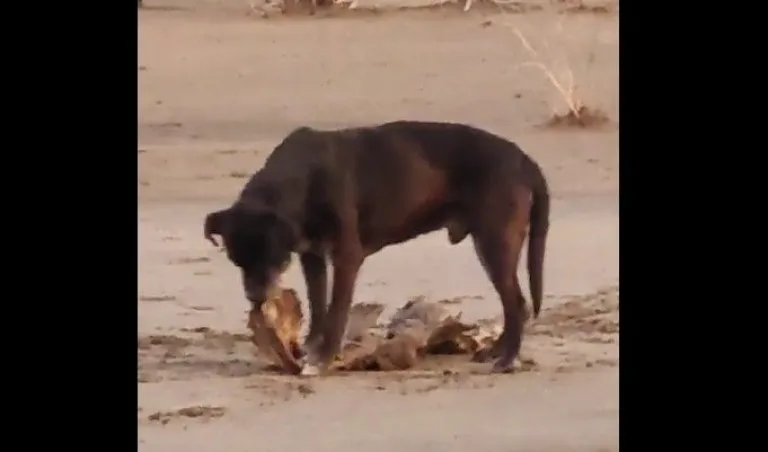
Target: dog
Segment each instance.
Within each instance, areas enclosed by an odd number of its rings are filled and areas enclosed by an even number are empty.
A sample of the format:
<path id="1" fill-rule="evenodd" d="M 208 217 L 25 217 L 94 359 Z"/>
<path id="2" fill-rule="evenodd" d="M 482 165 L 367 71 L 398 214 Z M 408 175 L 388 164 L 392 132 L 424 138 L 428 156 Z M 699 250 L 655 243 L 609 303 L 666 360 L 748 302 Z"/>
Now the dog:
<path id="1" fill-rule="evenodd" d="M 277 282 L 295 252 L 299 255 L 310 303 L 310 326 L 303 348 L 306 354 L 301 374 L 315 375 L 326 371 L 340 347 L 359 271 L 365 258 L 390 245 L 398 244 L 446 227 L 450 244 L 456 244 L 471 236 L 477 256 L 500 298 L 503 308 L 504 330 L 487 356 L 496 360 L 492 372 L 511 372 L 522 342 L 523 325 L 527 317 L 526 302 L 518 282 L 517 269 L 524 241 L 528 235 L 528 270 L 534 317 L 538 316 L 542 299 L 545 246 L 549 226 L 550 198 L 548 184 L 540 166 L 514 143 L 484 130 L 464 124 L 434 122 L 398 121 L 373 126 L 324 131 L 301 127 L 288 134 L 267 159 L 263 167 L 250 178 L 231 207 L 207 214 L 204 223 L 204 236 L 218 247 L 215 235 L 221 236 L 229 260 L 240 269 L 245 296 L 256 307 L 277 291 Z M 327 259 L 332 263 L 333 280 L 330 305 L 326 306 L 328 278 Z"/>

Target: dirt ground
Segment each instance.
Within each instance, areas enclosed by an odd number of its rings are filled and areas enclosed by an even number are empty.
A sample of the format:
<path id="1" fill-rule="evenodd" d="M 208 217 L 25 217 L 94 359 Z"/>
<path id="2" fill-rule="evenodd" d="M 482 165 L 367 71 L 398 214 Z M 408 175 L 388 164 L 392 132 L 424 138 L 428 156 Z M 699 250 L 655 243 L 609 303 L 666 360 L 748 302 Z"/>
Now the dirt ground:
<path id="1" fill-rule="evenodd" d="M 545 5 L 543 9 L 518 7 L 517 14 L 477 7 L 464 14 L 450 7 L 425 11 L 343 14 L 333 17 L 257 17 L 244 0 L 146 0 L 147 8 L 138 12 L 138 178 L 139 290 L 138 397 L 139 448 L 143 451 L 277 451 L 281 450 L 346 451 L 618 451 L 618 15 L 582 9 L 563 12 L 563 5 L 531 0 L 520 5 Z M 528 326 L 522 354 L 537 364 L 513 375 L 488 375 L 489 365 L 470 364 L 466 356 L 430 362 L 415 371 L 386 374 L 338 374 L 310 380 L 276 375 L 259 368 L 246 335 L 246 310 L 236 269 L 201 236 L 204 214 L 230 204 L 245 181 L 286 133 L 302 124 L 328 129 L 396 119 L 450 120 L 475 124 L 514 140 L 541 163 L 551 183 L 554 201 L 545 272 L 545 312 Z M 355 300 L 386 303 L 385 318 L 412 296 L 423 295 L 430 299 L 459 297 L 466 318 L 493 317 L 502 309 L 468 242 L 450 247 L 444 233 L 436 233 L 377 254 L 365 262 Z M 565 102 L 535 62 L 546 64 L 561 81 L 571 67 L 578 100 L 607 114 L 612 122 L 599 128 L 573 129 L 542 127 L 555 111 L 566 112 Z M 284 282 L 307 298 L 298 265 L 291 266 Z M 514 30 L 518 30 L 537 53 L 527 50 Z"/>

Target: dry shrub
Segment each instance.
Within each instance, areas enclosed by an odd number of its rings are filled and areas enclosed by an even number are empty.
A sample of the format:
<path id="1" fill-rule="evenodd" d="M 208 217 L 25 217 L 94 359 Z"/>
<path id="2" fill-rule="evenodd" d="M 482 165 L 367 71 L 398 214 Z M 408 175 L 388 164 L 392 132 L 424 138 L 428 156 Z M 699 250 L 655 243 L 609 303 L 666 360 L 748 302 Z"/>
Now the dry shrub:
<path id="1" fill-rule="evenodd" d="M 555 0 L 562 7 L 561 11 L 567 13 L 612 14 L 618 12 L 618 1 L 609 1 L 597 4 L 591 3 L 586 3 L 582 0 Z"/>
<path id="2" fill-rule="evenodd" d="M 329 9 L 334 6 L 334 0 L 249 0 L 250 9 L 265 18 L 272 13 L 276 12 L 282 14 L 288 15 L 295 14 L 315 14 L 317 10 Z"/>
<path id="3" fill-rule="evenodd" d="M 528 12 L 539 11 L 543 9 L 543 5 L 527 1 L 505 0 L 456 0 L 460 2 L 463 1 L 464 3 L 463 11 L 466 12 L 476 5 L 485 6 L 490 6 L 495 9 L 499 9 L 505 12 L 514 13 L 524 13 Z"/>
<path id="4" fill-rule="evenodd" d="M 526 0 L 519 1 L 515 0 L 436 0 L 432 3 L 412 6 L 390 6 L 378 4 L 372 4 L 360 5 L 358 0 L 247 0 L 251 10 L 262 17 L 267 17 L 273 13 L 288 15 L 313 15 L 317 12 L 321 12 L 322 16 L 335 15 L 342 12 L 375 13 L 403 11 L 446 10 L 462 10 L 466 12 L 472 9 L 482 9 L 494 12 L 500 11 L 519 14 L 543 10 L 546 4 L 553 4 L 558 13 L 615 13 L 617 9 L 616 2 L 612 0 L 606 0 L 606 3 L 596 4 L 587 4 L 580 0 L 540 0 L 536 1 Z"/>
<path id="5" fill-rule="evenodd" d="M 333 0 L 282 0 L 282 9 L 284 13 L 303 12 L 308 12 L 314 14 L 316 10 L 321 9 L 331 8 L 334 4 Z"/>
<path id="6" fill-rule="evenodd" d="M 575 113 L 571 110 L 562 114 L 555 113 L 544 125 L 551 127 L 561 127 L 590 128 L 597 127 L 610 123 L 610 118 L 604 112 L 598 109 L 591 109 L 581 104 Z"/>
<path id="7" fill-rule="evenodd" d="M 555 127 L 593 128 L 610 124 L 611 120 L 604 110 L 598 106 L 588 104 L 584 98 L 588 91 L 577 83 L 573 68 L 573 62 L 564 56 L 565 52 L 561 52 L 560 57 L 550 52 L 551 48 L 546 41 L 539 45 L 533 45 L 526 34 L 516 25 L 509 20 L 505 20 L 502 24 L 512 30 L 529 59 L 519 64 L 519 68 L 529 67 L 537 69 L 544 77 L 548 84 L 553 88 L 559 99 L 558 103 L 564 104 L 566 111 L 554 105 L 552 116 L 541 125 Z M 583 62 L 585 66 L 580 78 L 585 81 L 590 79 L 589 75 L 594 59 L 594 54 L 591 50 Z M 561 15 L 556 27 L 556 36 L 562 37 L 563 33 L 562 27 L 565 17 Z"/>
<path id="8" fill-rule="evenodd" d="M 616 0 L 604 0 L 597 3 L 590 2 L 586 4 L 584 0 L 524 0 L 520 1 L 516 0 L 453 0 L 460 3 L 464 3 L 463 10 L 466 12 L 477 5 L 478 6 L 492 7 L 497 10 L 512 13 L 523 13 L 543 10 L 547 4 L 553 7 L 559 13 L 573 13 L 610 14 L 618 12 L 618 4 Z"/>
<path id="9" fill-rule="evenodd" d="M 359 0 L 317 0 L 314 6 L 312 0 L 249 0 L 250 7 L 255 12 L 265 17 L 272 12 L 278 12 L 285 15 L 314 14 L 318 12 L 322 16 L 353 13 L 365 15 L 373 13 L 378 14 L 389 12 L 416 11 L 468 11 L 472 8 L 482 8 L 494 12 L 501 10 L 512 13 L 522 13 L 544 9 L 541 5 L 527 1 L 501 0 L 436 0 L 432 3 L 408 6 L 404 5 L 390 5 L 367 2 L 362 6 Z"/>

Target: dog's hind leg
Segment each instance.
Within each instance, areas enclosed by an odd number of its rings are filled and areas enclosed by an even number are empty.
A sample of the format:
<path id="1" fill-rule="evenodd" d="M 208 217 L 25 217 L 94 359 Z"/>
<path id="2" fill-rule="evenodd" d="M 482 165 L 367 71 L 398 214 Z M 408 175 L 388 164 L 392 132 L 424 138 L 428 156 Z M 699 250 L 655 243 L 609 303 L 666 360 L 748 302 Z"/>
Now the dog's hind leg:
<path id="1" fill-rule="evenodd" d="M 526 302 L 519 284 L 517 268 L 525 239 L 530 203 L 520 202 L 519 197 L 507 213 L 497 209 L 488 210 L 486 221 L 476 223 L 477 227 L 472 233 L 473 241 L 478 257 L 502 302 L 504 318 L 504 331 L 493 346 L 489 356 L 498 358 L 492 369 L 496 372 L 512 371 L 514 360 L 518 357 L 521 346 L 524 323 L 527 317 Z"/>

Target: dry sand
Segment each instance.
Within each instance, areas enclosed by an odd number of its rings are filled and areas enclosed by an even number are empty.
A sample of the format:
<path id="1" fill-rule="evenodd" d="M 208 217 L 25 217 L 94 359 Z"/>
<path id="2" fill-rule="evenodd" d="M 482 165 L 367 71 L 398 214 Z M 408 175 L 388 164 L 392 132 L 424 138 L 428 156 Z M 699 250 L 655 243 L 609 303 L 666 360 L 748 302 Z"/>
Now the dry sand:
<path id="1" fill-rule="evenodd" d="M 463 15 L 449 9 L 326 18 L 278 18 L 263 20 L 249 14 L 246 0 L 146 0 L 149 8 L 138 13 L 139 257 L 139 448 L 143 451 L 427 451 L 618 451 L 618 295 L 600 289 L 618 286 L 618 132 L 615 124 L 598 130 L 567 130 L 536 127 L 565 105 L 538 69 L 519 65 L 531 59 L 509 26 L 517 26 L 540 51 L 540 58 L 562 75 L 565 62 L 572 68 L 582 99 L 618 121 L 618 20 L 616 14 L 561 14 L 548 10 L 503 15 L 484 7 Z M 246 340 L 246 309 L 236 269 L 201 236 L 203 215 L 230 203 L 245 180 L 286 133 L 299 124 L 330 128 L 379 122 L 394 119 L 455 120 L 481 126 L 515 140 L 542 165 L 551 182 L 555 199 L 546 265 L 544 314 L 529 326 L 522 353 L 538 363 L 533 369 L 511 375 L 485 375 L 490 366 L 469 365 L 464 357 L 432 364 L 428 369 L 404 373 L 339 375 L 307 380 L 266 373 L 255 364 L 252 346 Z M 461 307 L 468 318 L 496 316 L 502 308 L 467 242 L 451 247 L 442 232 L 373 255 L 364 265 L 355 300 L 386 303 L 388 316 L 410 296 L 463 297 Z M 297 264 L 289 270 L 285 282 L 306 298 Z"/>

